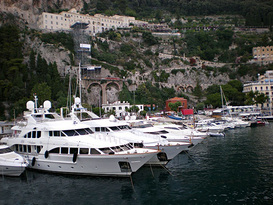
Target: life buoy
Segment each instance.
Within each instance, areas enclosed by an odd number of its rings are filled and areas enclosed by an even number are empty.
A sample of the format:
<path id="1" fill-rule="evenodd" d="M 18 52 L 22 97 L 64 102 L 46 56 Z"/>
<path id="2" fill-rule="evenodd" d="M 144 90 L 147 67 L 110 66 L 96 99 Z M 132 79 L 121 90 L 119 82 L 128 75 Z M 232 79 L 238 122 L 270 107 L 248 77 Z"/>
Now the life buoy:
<path id="1" fill-rule="evenodd" d="M 73 156 L 73 162 L 75 163 L 77 159 L 77 153 L 74 153 Z"/>
<path id="2" fill-rule="evenodd" d="M 34 157 L 33 156 L 31 165 L 34 166 L 36 161 L 36 158 Z"/>
<path id="3" fill-rule="evenodd" d="M 46 158 L 48 158 L 49 154 L 48 150 L 46 150 L 44 156 Z"/>

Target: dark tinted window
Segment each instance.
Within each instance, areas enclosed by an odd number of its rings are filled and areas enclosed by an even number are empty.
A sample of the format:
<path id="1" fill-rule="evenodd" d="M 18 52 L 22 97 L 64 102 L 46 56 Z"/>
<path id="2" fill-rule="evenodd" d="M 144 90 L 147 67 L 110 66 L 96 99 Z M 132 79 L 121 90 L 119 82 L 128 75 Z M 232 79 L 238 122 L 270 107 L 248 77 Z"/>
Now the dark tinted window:
<path id="1" fill-rule="evenodd" d="M 49 151 L 49 153 L 59 153 L 60 148 L 58 147 L 56 148 L 55 148 Z M 37 146 L 37 153 L 39 149 Z"/>

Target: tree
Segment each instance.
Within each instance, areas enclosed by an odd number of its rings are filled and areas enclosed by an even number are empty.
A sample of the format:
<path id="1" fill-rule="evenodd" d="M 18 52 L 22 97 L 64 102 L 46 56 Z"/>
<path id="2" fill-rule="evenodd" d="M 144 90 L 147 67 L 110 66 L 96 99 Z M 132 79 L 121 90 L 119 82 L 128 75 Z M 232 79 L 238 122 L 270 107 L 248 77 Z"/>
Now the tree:
<path id="1" fill-rule="evenodd" d="M 178 101 L 174 103 L 169 103 L 168 105 L 172 111 L 178 112 L 176 111 L 178 111 L 178 107 L 181 106 L 181 102 L 179 101 Z"/>
<path id="2" fill-rule="evenodd" d="M 47 100 L 51 101 L 51 88 L 45 83 L 39 83 L 41 84 L 36 84 L 33 88 L 31 92 L 32 94 L 37 96 L 40 104 L 44 104 L 42 103 Z"/>
<path id="3" fill-rule="evenodd" d="M 137 106 L 133 105 L 129 110 L 129 112 L 133 112 L 137 113 L 139 110 L 139 108 Z"/>

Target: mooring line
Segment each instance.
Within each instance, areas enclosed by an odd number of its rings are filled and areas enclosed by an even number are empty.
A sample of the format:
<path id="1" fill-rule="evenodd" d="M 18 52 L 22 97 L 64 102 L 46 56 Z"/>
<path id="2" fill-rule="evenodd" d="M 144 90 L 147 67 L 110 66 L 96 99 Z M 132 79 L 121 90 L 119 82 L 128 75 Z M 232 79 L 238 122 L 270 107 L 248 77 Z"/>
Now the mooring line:
<path id="1" fill-rule="evenodd" d="M 171 176 L 174 176 L 164 165 L 160 164 Z"/>
<path id="2" fill-rule="evenodd" d="M 154 175 L 153 170 L 151 165 L 150 163 L 150 167 L 152 174 L 152 175 L 154 179 Z"/>

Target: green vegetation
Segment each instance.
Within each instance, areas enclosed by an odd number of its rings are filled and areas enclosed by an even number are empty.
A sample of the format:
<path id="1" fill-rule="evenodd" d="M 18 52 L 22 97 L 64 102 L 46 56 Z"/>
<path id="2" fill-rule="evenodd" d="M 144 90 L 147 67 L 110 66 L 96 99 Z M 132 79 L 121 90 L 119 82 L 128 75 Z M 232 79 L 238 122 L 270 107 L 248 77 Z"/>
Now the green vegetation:
<path id="1" fill-rule="evenodd" d="M 239 81 L 238 80 L 234 80 L 230 81 L 226 84 L 221 86 L 226 99 L 228 101 L 223 103 L 227 103 L 230 105 L 244 105 L 245 98 L 245 94 L 243 93 L 242 92 L 243 88 L 243 84 Z M 218 85 L 212 85 L 206 89 L 206 92 L 207 100 L 204 102 L 206 106 L 212 105 L 214 108 L 218 107 L 222 107 L 222 101 L 220 91 L 220 86 Z"/>
<path id="2" fill-rule="evenodd" d="M 39 104 L 43 103 L 44 100 L 53 100 L 53 107 L 60 106 L 65 106 L 67 93 L 66 86 L 68 82 L 63 79 L 61 79 L 55 63 L 49 65 L 39 54 L 37 55 L 32 51 L 29 56 L 30 60 L 28 65 L 23 64 L 22 48 L 23 42 L 19 40 L 20 38 L 20 32 L 17 27 L 9 25 L 0 26 L 0 45 L 1 49 L 0 54 L 0 102 L 8 102 L 9 106 L 10 118 L 14 117 L 14 112 L 16 116 L 20 115 L 25 108 L 25 103 L 29 100 L 33 100 L 33 94 L 36 93 L 39 99 Z M 5 120 L 5 114 L 0 113 L 1 120 Z M 2 108 L 0 112 L 3 112 Z"/>
<path id="3" fill-rule="evenodd" d="M 175 97 L 175 90 L 171 88 L 161 88 L 161 89 L 155 86 L 149 81 L 146 81 L 148 82 L 142 84 L 137 88 L 135 92 L 130 92 L 126 86 L 125 87 L 124 85 L 122 90 L 119 94 L 119 100 L 122 101 L 127 101 L 131 104 L 154 104 L 161 110 L 163 110 L 165 106 L 165 101 L 170 98 Z"/>
<path id="4" fill-rule="evenodd" d="M 57 46 L 55 47 L 60 47 L 60 45 L 61 45 L 73 53 L 74 53 L 74 42 L 72 37 L 71 34 L 62 32 L 56 32 L 54 33 L 42 33 L 40 37 L 42 41 L 49 44 L 53 44 Z"/>
<path id="5" fill-rule="evenodd" d="M 169 103 L 168 105 L 172 111 L 176 111 L 177 112 L 178 111 L 178 107 L 181 106 L 181 102 L 179 101 L 178 101 L 174 103 Z"/>

